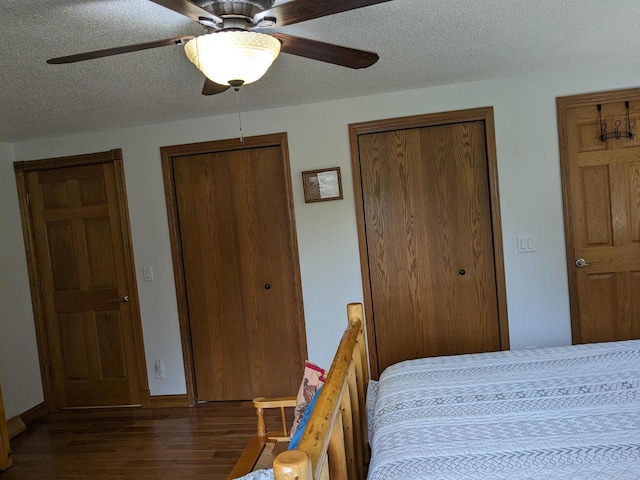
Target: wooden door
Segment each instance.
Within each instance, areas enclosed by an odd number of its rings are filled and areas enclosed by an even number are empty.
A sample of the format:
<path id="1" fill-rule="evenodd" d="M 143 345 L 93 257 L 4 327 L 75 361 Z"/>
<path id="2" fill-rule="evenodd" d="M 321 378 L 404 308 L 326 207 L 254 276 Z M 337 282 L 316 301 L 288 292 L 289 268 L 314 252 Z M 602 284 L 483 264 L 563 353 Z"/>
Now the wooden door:
<path id="1" fill-rule="evenodd" d="M 499 283 L 494 234 L 485 125 L 484 121 L 476 120 L 412 128 L 393 129 L 358 135 L 358 169 L 362 200 L 364 243 L 365 283 L 369 288 L 371 306 L 368 316 L 372 320 L 378 372 L 401 360 L 432 356 L 495 351 L 506 346 L 500 326 Z"/>
<path id="2" fill-rule="evenodd" d="M 288 163 L 279 144 L 173 157 L 172 162 L 183 265 L 197 396 L 198 400 L 235 400 L 263 396 L 286 395 L 296 391 L 304 365 L 306 347 L 295 230 L 291 208 Z"/>
<path id="3" fill-rule="evenodd" d="M 140 372 L 136 357 L 142 347 L 135 340 L 133 308 L 137 308 L 137 302 L 128 301 L 137 297 L 130 281 L 131 257 L 127 256 L 119 197 L 122 186 L 117 184 L 113 162 L 55 168 L 55 161 L 47 164 L 45 169 L 28 171 L 25 176 L 29 199 L 45 330 L 54 407 L 137 405 L 142 403 Z"/>
<path id="4" fill-rule="evenodd" d="M 640 338 L 640 140 L 637 135 L 640 122 L 640 89 L 577 96 L 558 99 L 558 106 L 568 265 L 573 343 L 602 342 Z M 628 131 L 626 101 L 630 101 L 629 116 L 634 137 L 609 138 L 605 141 L 600 141 L 601 130 L 597 105 L 601 105 L 601 118 L 610 133 L 614 131 L 617 122 L 621 132 Z"/>

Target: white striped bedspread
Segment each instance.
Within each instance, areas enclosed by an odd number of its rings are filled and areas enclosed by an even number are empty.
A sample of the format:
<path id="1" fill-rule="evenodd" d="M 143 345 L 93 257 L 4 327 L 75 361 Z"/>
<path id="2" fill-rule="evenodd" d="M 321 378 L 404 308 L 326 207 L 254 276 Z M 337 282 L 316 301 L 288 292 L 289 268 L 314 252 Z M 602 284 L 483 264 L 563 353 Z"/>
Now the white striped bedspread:
<path id="1" fill-rule="evenodd" d="M 372 455 L 368 479 L 373 480 L 566 480 L 596 479 L 601 480 L 640 480 L 640 341 L 621 342 L 431 358 L 408 361 L 389 367 L 369 390 L 368 403 Z"/>

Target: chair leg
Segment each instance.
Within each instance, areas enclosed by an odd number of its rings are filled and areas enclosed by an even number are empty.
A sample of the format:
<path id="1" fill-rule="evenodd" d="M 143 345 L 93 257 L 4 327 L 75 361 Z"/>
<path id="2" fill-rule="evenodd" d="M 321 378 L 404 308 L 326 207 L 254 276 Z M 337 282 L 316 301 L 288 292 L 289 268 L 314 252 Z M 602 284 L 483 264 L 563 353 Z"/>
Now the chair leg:
<path id="1" fill-rule="evenodd" d="M 284 436 L 286 436 L 288 435 L 286 423 L 285 411 L 284 407 L 280 407 L 281 414 L 282 430 Z"/>
<path id="2" fill-rule="evenodd" d="M 257 418 L 258 416 L 257 423 L 257 433 L 258 437 L 266 437 L 267 435 L 266 426 L 264 418 L 264 409 L 262 408 L 256 408 Z"/>

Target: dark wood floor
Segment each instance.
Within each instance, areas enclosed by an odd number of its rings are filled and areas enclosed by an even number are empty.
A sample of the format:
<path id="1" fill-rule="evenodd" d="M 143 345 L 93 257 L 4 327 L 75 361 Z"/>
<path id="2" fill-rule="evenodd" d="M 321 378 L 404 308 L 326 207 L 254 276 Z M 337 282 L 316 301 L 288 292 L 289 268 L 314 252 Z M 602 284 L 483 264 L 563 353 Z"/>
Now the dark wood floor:
<path id="1" fill-rule="evenodd" d="M 0 474 L 0 480 L 19 479 L 92 479 L 163 480 L 191 478 L 221 480 L 226 478 L 256 429 L 255 412 L 250 402 L 217 402 L 193 408 L 138 410 L 131 409 L 78 411 L 50 414 L 31 425 L 28 430 L 11 441 L 14 466 Z M 267 412 L 268 427 L 278 429 L 279 416 L 276 412 Z"/>

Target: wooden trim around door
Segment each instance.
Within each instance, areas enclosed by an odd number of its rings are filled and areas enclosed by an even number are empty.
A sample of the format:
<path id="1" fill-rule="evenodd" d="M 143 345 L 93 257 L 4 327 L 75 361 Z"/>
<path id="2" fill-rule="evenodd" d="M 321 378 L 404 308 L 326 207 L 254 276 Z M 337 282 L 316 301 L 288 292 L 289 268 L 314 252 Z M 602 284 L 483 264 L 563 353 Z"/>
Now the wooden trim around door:
<path id="1" fill-rule="evenodd" d="M 367 260 L 367 252 L 359 145 L 358 139 L 360 135 L 457 123 L 476 121 L 484 122 L 491 208 L 494 259 L 496 275 L 496 287 L 500 341 L 500 346 L 504 351 L 510 348 L 502 235 L 498 181 L 497 160 L 493 106 L 472 109 L 379 120 L 359 123 L 349 125 L 349 131 L 358 237 L 365 309 L 367 336 L 369 347 L 369 356 L 372 378 L 378 378 L 379 374 L 375 332 L 372 315 L 366 314 L 373 311 L 369 266 Z"/>
<path id="2" fill-rule="evenodd" d="M 251 137 L 245 137 L 242 142 L 238 139 L 230 139 L 162 147 L 160 149 L 172 254 L 178 310 L 179 321 L 187 392 L 186 396 L 188 405 L 195 405 L 197 401 L 196 396 L 195 370 L 189 318 L 185 276 L 180 231 L 173 165 L 174 157 L 274 146 L 280 147 L 285 165 L 283 169 L 288 192 L 288 208 L 291 242 L 294 257 L 299 259 L 295 226 L 295 221 L 287 133 L 278 133 Z M 292 273 L 295 277 L 294 281 L 301 286 L 301 276 L 298 268 Z M 301 297 L 296 303 L 301 307 L 302 303 Z"/>
<path id="3" fill-rule="evenodd" d="M 556 98 L 561 177 L 563 204 L 563 213 L 565 236 L 565 245 L 567 268 L 572 338 L 579 338 L 578 323 L 580 316 L 578 301 L 578 289 L 576 276 L 570 272 L 575 270 L 575 260 L 577 256 L 574 249 L 576 236 L 573 230 L 573 223 L 570 214 L 570 208 L 572 195 L 570 181 L 570 161 L 568 149 L 568 134 L 566 126 L 567 111 L 571 108 L 591 105 L 595 106 L 600 103 L 607 103 L 613 101 L 640 100 L 640 88 L 633 88 L 583 94 Z"/>
<path id="4" fill-rule="evenodd" d="M 23 167 L 23 162 L 15 162 L 14 166 L 19 207 L 26 258 L 33 315 L 34 320 L 41 379 L 43 389 L 44 403 L 50 411 L 54 408 L 53 402 L 51 365 L 43 312 L 43 303 L 39 288 L 40 282 L 37 267 L 35 241 L 26 186 L 25 171 Z"/>
<path id="5" fill-rule="evenodd" d="M 133 340 L 136 348 L 136 363 L 139 377 L 140 399 L 143 408 L 150 408 L 150 394 L 146 367 L 141 318 L 130 227 L 122 153 L 122 149 L 115 149 L 110 151 L 39 160 L 14 162 L 14 166 L 27 263 L 31 296 L 44 397 L 44 403 L 50 411 L 57 408 L 53 401 L 51 378 L 51 364 L 40 289 L 40 279 L 37 267 L 35 241 L 29 203 L 24 175 L 28 172 L 59 168 L 107 163 L 113 163 L 114 168 L 120 213 L 126 271 L 130 287 L 129 293 L 131 308 L 131 317 L 134 334 Z"/>
<path id="6" fill-rule="evenodd" d="M 181 342 L 185 375 L 186 389 L 186 400 L 188 404 L 193 406 L 196 402 L 195 387 L 195 372 L 187 303 L 185 276 L 182 254 L 182 244 L 180 235 L 174 173 L 173 168 L 173 156 L 178 154 L 171 154 L 162 146 L 161 151 L 161 160 L 165 193 L 174 275 Z"/>

